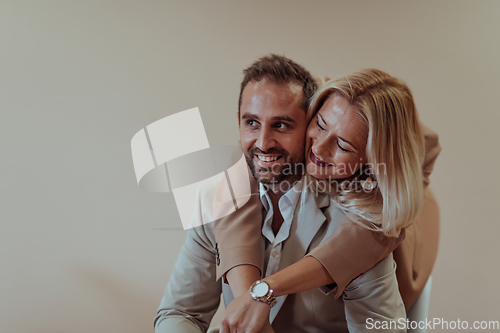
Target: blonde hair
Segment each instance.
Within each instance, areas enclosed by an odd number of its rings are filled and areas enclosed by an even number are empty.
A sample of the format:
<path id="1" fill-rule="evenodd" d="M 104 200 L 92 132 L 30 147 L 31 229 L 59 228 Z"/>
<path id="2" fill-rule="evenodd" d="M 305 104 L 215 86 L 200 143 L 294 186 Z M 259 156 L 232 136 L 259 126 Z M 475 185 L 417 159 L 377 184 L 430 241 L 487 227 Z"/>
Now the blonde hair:
<path id="1" fill-rule="evenodd" d="M 354 222 L 372 230 L 382 231 L 386 236 L 398 237 L 401 229 L 409 226 L 422 208 L 424 196 L 422 165 L 425 149 L 422 131 L 411 91 L 404 82 L 380 70 L 372 69 L 365 69 L 334 80 L 329 81 L 319 88 L 312 98 L 308 112 L 308 121 L 312 119 L 328 98 L 334 94 L 341 96 L 348 100 L 368 126 L 368 136 L 366 148 L 367 165 L 370 169 L 371 175 L 377 182 L 377 186 L 372 191 L 351 191 L 342 189 L 342 186 L 335 186 L 331 192 L 332 199 L 344 209 L 357 215 Z"/>

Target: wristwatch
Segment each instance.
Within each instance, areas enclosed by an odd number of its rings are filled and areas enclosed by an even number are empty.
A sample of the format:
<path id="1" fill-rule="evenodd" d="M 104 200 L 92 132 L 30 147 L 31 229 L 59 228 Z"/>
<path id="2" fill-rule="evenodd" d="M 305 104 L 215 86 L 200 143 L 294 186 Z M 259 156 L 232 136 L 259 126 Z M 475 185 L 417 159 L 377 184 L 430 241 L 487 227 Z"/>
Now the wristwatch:
<path id="1" fill-rule="evenodd" d="M 267 304 L 272 308 L 276 303 L 276 297 L 273 296 L 273 291 L 270 287 L 268 283 L 260 280 L 257 280 L 250 288 L 250 293 L 253 298 L 258 301 L 263 302 Z"/>

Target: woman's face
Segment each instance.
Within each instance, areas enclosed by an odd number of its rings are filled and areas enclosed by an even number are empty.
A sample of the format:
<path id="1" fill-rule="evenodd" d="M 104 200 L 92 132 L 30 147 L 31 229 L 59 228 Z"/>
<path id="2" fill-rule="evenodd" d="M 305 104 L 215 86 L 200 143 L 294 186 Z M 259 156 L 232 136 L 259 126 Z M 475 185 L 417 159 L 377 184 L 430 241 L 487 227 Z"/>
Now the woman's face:
<path id="1" fill-rule="evenodd" d="M 314 177 L 320 179 L 342 179 L 350 177 L 366 163 L 366 146 L 368 135 L 368 129 L 367 125 L 357 113 L 354 107 L 343 97 L 333 93 L 325 102 L 314 118 L 311 121 L 307 129 L 306 146 L 306 167 L 308 172 Z"/>

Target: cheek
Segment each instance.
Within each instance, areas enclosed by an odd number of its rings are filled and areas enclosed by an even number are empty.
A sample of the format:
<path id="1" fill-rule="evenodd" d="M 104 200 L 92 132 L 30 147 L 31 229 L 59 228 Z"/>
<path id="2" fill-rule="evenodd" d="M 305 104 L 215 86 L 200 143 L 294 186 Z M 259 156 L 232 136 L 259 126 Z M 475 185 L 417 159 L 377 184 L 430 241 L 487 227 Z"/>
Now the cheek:
<path id="1" fill-rule="evenodd" d="M 286 144 L 286 146 L 284 141 L 282 146 L 289 154 L 302 159 L 304 156 L 304 152 L 306 148 L 306 144 L 304 141 L 304 136 L 296 135 L 298 136 L 290 136 L 290 140 L 287 140 Z"/>
<path id="2" fill-rule="evenodd" d="M 310 126 L 307 131 L 306 134 L 306 149 L 309 149 L 312 144 L 312 142 L 316 141 L 317 135 L 317 131 L 314 127 Z"/>
<path id="3" fill-rule="evenodd" d="M 307 129 L 306 134 L 306 138 L 309 139 L 314 137 L 318 134 L 316 134 L 316 130 L 315 126 L 309 126 Z"/>
<path id="4" fill-rule="evenodd" d="M 347 156 L 346 154 L 342 153 L 338 153 L 337 155 L 338 157 L 336 161 L 337 163 L 338 168 L 343 169 L 344 171 L 344 175 L 345 177 L 349 177 L 351 176 L 359 170 L 363 164 L 363 162 L 360 158 L 359 156 Z"/>
<path id="5" fill-rule="evenodd" d="M 241 148 L 244 150 L 248 150 L 252 145 L 253 140 L 251 135 L 246 131 L 244 130 L 240 130 L 240 140 Z"/>

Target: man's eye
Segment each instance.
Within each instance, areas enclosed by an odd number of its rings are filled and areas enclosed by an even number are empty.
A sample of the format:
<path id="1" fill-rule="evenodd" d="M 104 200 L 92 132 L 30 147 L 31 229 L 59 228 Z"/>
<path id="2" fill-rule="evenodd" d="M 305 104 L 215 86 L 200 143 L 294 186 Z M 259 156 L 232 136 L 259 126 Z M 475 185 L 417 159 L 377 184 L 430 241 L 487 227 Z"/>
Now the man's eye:
<path id="1" fill-rule="evenodd" d="M 280 123 L 282 122 L 276 124 L 276 128 L 280 129 L 284 129 L 288 128 L 288 124 L 284 123 Z"/>
<path id="2" fill-rule="evenodd" d="M 247 125 L 252 127 L 256 125 L 256 122 L 253 120 L 248 120 L 247 123 Z"/>

